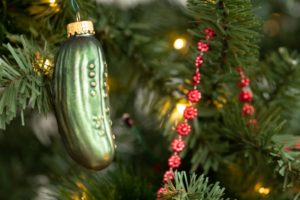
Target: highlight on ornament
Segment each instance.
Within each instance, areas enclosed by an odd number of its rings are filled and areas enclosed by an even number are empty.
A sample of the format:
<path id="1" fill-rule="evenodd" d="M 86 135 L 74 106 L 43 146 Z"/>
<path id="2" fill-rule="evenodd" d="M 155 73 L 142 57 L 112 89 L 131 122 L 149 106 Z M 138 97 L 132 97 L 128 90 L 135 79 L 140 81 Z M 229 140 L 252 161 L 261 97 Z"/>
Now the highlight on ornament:
<path id="1" fill-rule="evenodd" d="M 174 41 L 173 46 L 176 50 L 180 50 L 186 47 L 187 43 L 187 40 L 184 38 L 178 38 Z"/>

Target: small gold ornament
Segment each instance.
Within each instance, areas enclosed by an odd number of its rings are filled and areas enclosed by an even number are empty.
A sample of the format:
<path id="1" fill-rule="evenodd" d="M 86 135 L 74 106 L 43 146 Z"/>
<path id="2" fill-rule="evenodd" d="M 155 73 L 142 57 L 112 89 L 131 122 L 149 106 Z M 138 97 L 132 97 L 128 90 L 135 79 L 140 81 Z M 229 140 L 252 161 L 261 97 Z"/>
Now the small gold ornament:
<path id="1" fill-rule="evenodd" d="M 53 73 L 54 66 L 50 59 L 44 58 L 42 58 L 41 54 L 38 52 L 36 52 L 35 55 L 35 61 L 32 66 L 34 71 L 39 75 L 44 75 L 48 77 L 49 78 L 51 78 Z"/>
<path id="2" fill-rule="evenodd" d="M 227 102 L 227 101 L 224 97 L 220 96 L 218 97 L 216 98 L 218 99 L 213 100 L 213 102 L 214 106 L 218 109 L 222 109 Z"/>

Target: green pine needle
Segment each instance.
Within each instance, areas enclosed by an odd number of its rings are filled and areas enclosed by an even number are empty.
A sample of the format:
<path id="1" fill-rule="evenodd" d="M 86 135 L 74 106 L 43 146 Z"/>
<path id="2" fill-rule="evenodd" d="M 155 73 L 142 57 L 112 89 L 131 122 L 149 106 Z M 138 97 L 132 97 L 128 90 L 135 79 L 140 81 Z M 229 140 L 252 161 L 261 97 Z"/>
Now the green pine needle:
<path id="1" fill-rule="evenodd" d="M 208 179 L 204 175 L 202 175 L 198 177 L 196 176 L 198 175 L 192 174 L 188 180 L 188 178 L 186 172 L 175 172 L 174 175 L 174 181 L 172 182 L 168 182 L 166 186 L 167 190 L 167 192 L 163 194 L 161 200 L 223 200 L 224 193 L 225 189 L 218 185 L 220 183 L 210 184 Z"/>
<path id="2" fill-rule="evenodd" d="M 6 124 L 8 124 L 12 119 L 16 117 L 19 111 L 22 113 L 28 106 L 38 110 L 40 112 L 46 112 L 50 109 L 50 105 L 49 94 L 47 90 L 47 80 L 40 76 L 34 71 L 32 66 L 36 61 L 32 59 L 34 59 L 34 55 L 36 52 L 40 52 L 37 46 L 28 40 L 23 37 L 18 37 L 14 38 L 20 43 L 20 47 L 14 47 L 10 44 L 5 45 L 5 46 L 10 54 L 9 57 L 4 57 L 0 58 L 0 67 L 1 71 L 0 78 L 0 129 L 5 129 Z M 23 116 L 21 113 L 21 117 Z"/>

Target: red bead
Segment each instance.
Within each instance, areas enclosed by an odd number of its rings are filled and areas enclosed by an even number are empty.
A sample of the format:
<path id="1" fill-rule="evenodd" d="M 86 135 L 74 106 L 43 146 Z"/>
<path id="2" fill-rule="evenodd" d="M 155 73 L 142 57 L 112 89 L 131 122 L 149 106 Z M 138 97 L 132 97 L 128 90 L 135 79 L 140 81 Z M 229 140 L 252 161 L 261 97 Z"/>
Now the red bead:
<path id="1" fill-rule="evenodd" d="M 203 63 L 204 61 L 202 56 L 200 55 L 196 57 L 195 61 L 195 65 L 196 67 L 200 67 Z"/>
<path id="2" fill-rule="evenodd" d="M 248 127 L 251 126 L 252 126 L 256 127 L 257 125 L 257 120 L 255 119 L 249 119 L 247 123 Z"/>
<path id="3" fill-rule="evenodd" d="M 164 187 L 160 188 L 157 192 L 157 199 L 161 199 L 163 196 L 163 194 L 167 192 L 167 189 Z"/>
<path id="4" fill-rule="evenodd" d="M 239 67 L 236 69 L 239 74 L 242 75 L 244 74 L 244 70 L 240 67 Z"/>
<path id="5" fill-rule="evenodd" d="M 164 175 L 164 179 L 163 177 L 164 182 L 166 182 L 167 183 L 170 179 L 170 181 L 174 179 L 174 175 L 172 171 L 166 171 Z"/>
<path id="6" fill-rule="evenodd" d="M 174 155 L 172 156 L 168 159 L 168 163 L 170 168 L 178 168 L 180 166 L 181 162 L 181 159 L 178 155 Z"/>
<path id="7" fill-rule="evenodd" d="M 197 109 L 192 106 L 189 106 L 185 108 L 184 113 L 184 118 L 188 120 L 192 120 L 193 119 L 198 115 L 197 110 Z"/>
<path id="8" fill-rule="evenodd" d="M 290 151 L 294 148 L 287 146 L 286 146 L 282 149 L 285 151 Z"/>
<path id="9" fill-rule="evenodd" d="M 243 107 L 242 111 L 243 115 L 253 115 L 255 111 L 255 108 L 251 105 L 247 104 L 246 103 Z"/>
<path id="10" fill-rule="evenodd" d="M 206 35 L 206 39 L 208 40 L 213 38 L 215 35 L 215 33 L 213 29 L 209 27 L 210 28 L 206 28 L 204 31 Z"/>
<path id="11" fill-rule="evenodd" d="M 203 42 L 198 42 L 198 50 L 202 52 L 207 52 L 209 49 L 209 45 L 207 43 Z"/>
<path id="12" fill-rule="evenodd" d="M 195 72 L 195 74 L 193 76 L 193 81 L 194 85 L 196 85 L 200 83 L 201 77 L 200 73 L 199 72 Z"/>
<path id="13" fill-rule="evenodd" d="M 247 87 L 250 83 L 250 79 L 246 76 L 243 76 L 241 79 L 239 84 L 237 85 L 241 88 Z"/>
<path id="14" fill-rule="evenodd" d="M 175 152 L 179 152 L 183 151 L 184 147 L 185 149 L 185 144 L 184 140 L 183 140 L 180 138 L 176 138 L 176 140 L 175 138 L 171 144 L 172 150 Z"/>
<path id="15" fill-rule="evenodd" d="M 191 90 L 187 93 L 187 97 L 189 101 L 193 103 L 197 103 L 201 98 L 202 97 L 200 91 L 199 91 L 195 89 L 192 90 Z"/>
<path id="16" fill-rule="evenodd" d="M 191 126 L 187 123 L 183 122 L 179 124 L 178 124 L 176 128 L 176 132 L 181 135 L 183 136 L 187 136 L 191 131 Z"/>
<path id="17" fill-rule="evenodd" d="M 248 91 L 241 91 L 240 94 L 240 101 L 245 103 L 250 102 L 248 103 L 252 102 L 252 94 Z"/>

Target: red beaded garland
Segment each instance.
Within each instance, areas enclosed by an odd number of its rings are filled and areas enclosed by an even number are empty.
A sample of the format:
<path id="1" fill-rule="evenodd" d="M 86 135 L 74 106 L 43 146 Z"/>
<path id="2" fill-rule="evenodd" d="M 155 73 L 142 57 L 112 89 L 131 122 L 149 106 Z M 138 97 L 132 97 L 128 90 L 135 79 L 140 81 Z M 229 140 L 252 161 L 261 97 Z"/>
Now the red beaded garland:
<path id="1" fill-rule="evenodd" d="M 174 155 L 173 155 L 168 159 L 168 163 L 169 167 L 173 169 L 174 168 L 178 168 L 180 166 L 181 162 L 181 158 L 176 154 Z"/>
<path id="2" fill-rule="evenodd" d="M 249 127 L 251 125 L 257 125 L 257 120 L 255 119 L 249 119 L 248 122 Z"/>
<path id="3" fill-rule="evenodd" d="M 198 85 L 200 82 L 201 78 L 201 74 L 199 72 L 195 72 L 195 74 L 193 76 L 193 83 L 194 85 Z"/>
<path id="4" fill-rule="evenodd" d="M 171 147 L 174 152 L 179 152 L 183 151 L 183 150 L 185 147 L 185 141 L 180 138 L 176 138 L 176 140 L 175 138 L 171 144 Z"/>
<path id="5" fill-rule="evenodd" d="M 252 96 L 251 92 L 247 91 L 241 91 L 240 94 L 240 101 L 244 103 L 248 103 L 247 102 L 249 103 L 252 102 Z"/>
<path id="6" fill-rule="evenodd" d="M 174 175 L 173 172 L 169 170 L 170 171 L 166 171 L 163 178 L 164 182 L 168 182 L 168 180 L 173 180 L 174 179 Z"/>
<path id="7" fill-rule="evenodd" d="M 200 55 L 196 57 L 195 61 L 195 65 L 196 67 L 200 67 L 203 63 L 204 61 L 202 56 Z"/>
<path id="8" fill-rule="evenodd" d="M 191 127 L 188 123 L 184 122 L 180 123 L 179 123 L 176 128 L 176 132 L 181 135 L 183 136 L 187 136 L 191 131 Z"/>
<path id="9" fill-rule="evenodd" d="M 241 67 L 237 67 L 236 71 L 241 75 L 239 76 L 244 76 L 244 71 Z"/>
<path id="10" fill-rule="evenodd" d="M 245 116 L 250 116 L 254 115 L 255 111 L 255 109 L 253 105 L 252 105 L 248 103 L 252 102 L 252 94 L 251 92 L 244 89 L 244 88 L 249 86 L 250 82 L 250 80 L 246 75 L 245 77 L 244 70 L 238 66 L 237 71 L 238 72 L 240 77 L 240 81 L 238 84 L 239 87 L 243 89 L 242 90 L 239 97 L 241 102 L 244 103 L 242 110 L 242 114 Z M 257 120 L 253 118 L 249 118 L 251 119 L 247 119 L 247 127 L 257 127 Z"/>
<path id="11" fill-rule="evenodd" d="M 201 97 L 201 92 L 195 89 L 191 90 L 189 90 L 188 94 L 187 92 L 187 97 L 189 101 L 193 103 L 196 103 L 201 99 L 202 95 Z"/>
<path id="12" fill-rule="evenodd" d="M 240 79 L 239 87 L 242 88 L 249 86 L 250 82 L 250 79 L 248 77 L 244 76 L 245 77 L 242 77 L 241 81 Z"/>
<path id="13" fill-rule="evenodd" d="M 191 127 L 188 123 L 188 120 L 194 119 L 197 115 L 197 109 L 191 105 L 186 107 L 184 111 L 183 116 L 185 120 L 176 126 L 176 132 L 180 135 L 178 138 L 173 139 L 172 144 L 171 142 L 171 147 L 174 153 L 168 160 L 168 164 L 170 168 L 169 170 L 165 172 L 163 179 L 165 183 L 169 180 L 174 180 L 174 175 L 172 169 L 179 167 L 181 163 L 181 159 L 177 153 L 182 152 L 185 147 L 185 141 L 180 136 L 186 136 L 191 132 Z M 186 95 L 188 100 L 190 104 L 197 103 L 201 98 L 201 92 L 196 89 L 198 84 L 199 84 L 201 79 L 201 75 L 199 69 L 202 65 L 204 61 L 203 54 L 207 52 L 210 48 L 208 43 L 199 40 L 198 45 L 199 54 L 195 60 L 195 72 L 192 78 L 193 86 L 194 84 L 194 89 L 189 90 Z M 206 40 L 211 40 L 215 35 L 215 31 L 211 28 L 205 28 L 204 31 Z M 168 192 L 167 191 L 166 187 L 161 187 L 157 192 L 157 199 L 161 199 L 164 193 Z"/>
<path id="14" fill-rule="evenodd" d="M 210 28 L 206 28 L 204 31 L 206 35 L 206 40 L 212 39 L 215 35 L 215 33 L 213 29 L 209 27 Z"/>
<path id="15" fill-rule="evenodd" d="M 197 110 L 197 109 L 192 106 L 189 106 L 185 108 L 184 113 L 184 118 L 188 120 L 192 120 L 193 119 L 198 115 Z"/>
<path id="16" fill-rule="evenodd" d="M 158 199 L 162 198 L 163 194 L 167 192 L 167 189 L 164 187 L 160 188 L 157 192 L 157 199 Z"/>
<path id="17" fill-rule="evenodd" d="M 203 42 L 198 42 L 198 50 L 202 52 L 207 52 L 209 49 L 209 45 L 207 43 Z"/>
<path id="18" fill-rule="evenodd" d="M 243 107 L 242 111 L 243 115 L 253 115 L 255 111 L 255 110 L 254 106 L 253 106 L 249 104 L 245 104 Z"/>

